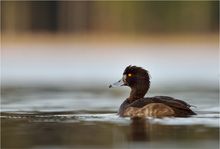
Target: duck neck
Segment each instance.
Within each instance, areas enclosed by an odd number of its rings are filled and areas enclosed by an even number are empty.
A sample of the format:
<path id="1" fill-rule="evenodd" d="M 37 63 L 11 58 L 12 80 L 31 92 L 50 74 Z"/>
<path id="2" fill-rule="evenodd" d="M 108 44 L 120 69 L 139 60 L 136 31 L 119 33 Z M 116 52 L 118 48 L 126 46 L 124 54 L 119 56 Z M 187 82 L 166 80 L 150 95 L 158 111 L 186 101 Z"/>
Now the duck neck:
<path id="1" fill-rule="evenodd" d="M 137 83 L 139 85 L 134 86 L 131 87 L 131 90 L 130 95 L 128 99 L 131 103 L 132 102 L 138 99 L 144 98 L 145 95 L 149 89 L 150 83 L 150 82 L 141 82 Z"/>

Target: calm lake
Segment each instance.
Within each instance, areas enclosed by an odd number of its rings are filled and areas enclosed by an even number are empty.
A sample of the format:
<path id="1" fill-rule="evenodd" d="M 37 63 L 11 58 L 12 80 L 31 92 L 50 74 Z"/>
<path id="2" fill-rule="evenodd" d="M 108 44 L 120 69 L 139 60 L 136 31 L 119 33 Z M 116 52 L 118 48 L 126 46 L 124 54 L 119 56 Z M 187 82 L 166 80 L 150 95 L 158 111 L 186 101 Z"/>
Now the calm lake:
<path id="1" fill-rule="evenodd" d="M 195 44 L 187 43 L 174 44 L 158 43 L 145 43 L 145 41 L 136 43 L 116 44 L 107 41 L 103 44 L 96 40 L 94 43 L 79 42 L 70 40 L 68 43 L 60 43 L 52 40 L 49 44 L 41 43 L 32 40 L 31 43 L 27 42 L 14 44 L 14 42 L 6 43 L 2 46 L 3 51 L 2 61 L 1 116 L 1 148 L 6 149 L 28 148 L 29 149 L 73 149 L 71 148 L 84 149 L 118 149 L 129 148 L 134 149 L 138 148 L 159 149 L 219 149 L 219 119 L 220 115 L 218 78 L 219 70 L 218 42 L 199 42 Z M 123 69 L 130 64 L 141 66 L 149 70 L 151 77 L 151 87 L 146 96 L 157 96 L 161 95 L 174 97 L 185 101 L 194 106 L 192 108 L 198 115 L 187 118 L 166 118 L 158 119 L 154 118 L 138 119 L 122 118 L 118 117 L 117 112 L 120 105 L 128 96 L 130 91 L 127 87 L 110 89 L 108 87 L 109 84 L 119 80 L 122 76 Z"/>
<path id="2" fill-rule="evenodd" d="M 161 92 L 157 91 L 150 91 L 149 96 L 160 95 L 167 95 L 183 99 L 196 107 L 191 108 L 199 114 L 188 118 L 166 118 L 158 119 L 154 118 L 140 119 L 120 118 L 117 114 L 118 107 L 126 97 L 129 90 L 120 88 L 114 89 L 109 89 L 106 87 L 92 88 L 86 87 L 77 88 L 71 87 L 44 87 L 32 87 L 8 87 L 2 88 L 1 121 L 1 144 L 2 148 L 21 148 L 48 149 L 89 148 L 128 148 L 177 149 L 218 149 L 219 145 L 219 115 L 218 90 L 193 89 L 189 89 L 184 91 L 179 91 L 176 89 L 172 89 Z"/>

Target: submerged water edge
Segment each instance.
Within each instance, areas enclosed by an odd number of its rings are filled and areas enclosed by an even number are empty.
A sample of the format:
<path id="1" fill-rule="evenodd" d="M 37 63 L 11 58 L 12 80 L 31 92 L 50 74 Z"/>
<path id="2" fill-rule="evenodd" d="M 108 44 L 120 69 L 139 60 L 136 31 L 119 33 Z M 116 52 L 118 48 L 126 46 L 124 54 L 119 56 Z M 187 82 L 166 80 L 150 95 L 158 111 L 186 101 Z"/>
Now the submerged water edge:
<path id="1" fill-rule="evenodd" d="M 193 117 L 185 118 L 167 118 L 159 119 L 155 118 L 139 119 L 121 118 L 114 112 L 92 111 L 94 112 L 84 111 L 73 112 L 69 111 L 69 112 L 11 112 L 5 112 L 1 113 L 2 135 L 2 148 L 79 148 L 125 148 L 129 147 L 143 148 L 147 147 L 152 148 L 168 148 L 172 149 L 177 148 L 199 148 L 206 149 L 210 143 L 212 148 L 217 149 L 219 144 L 219 113 L 217 113 L 207 116 L 198 115 Z"/>

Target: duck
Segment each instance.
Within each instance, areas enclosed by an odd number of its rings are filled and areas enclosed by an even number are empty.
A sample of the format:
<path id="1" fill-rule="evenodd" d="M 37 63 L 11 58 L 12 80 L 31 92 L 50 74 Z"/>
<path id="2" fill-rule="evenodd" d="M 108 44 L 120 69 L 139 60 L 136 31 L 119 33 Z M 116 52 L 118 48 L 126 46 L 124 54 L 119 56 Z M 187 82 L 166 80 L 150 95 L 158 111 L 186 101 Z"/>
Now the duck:
<path id="1" fill-rule="evenodd" d="M 145 95 L 148 91 L 150 87 L 150 77 L 149 72 L 141 67 L 129 65 L 124 70 L 122 79 L 110 85 L 109 84 L 109 88 L 121 86 L 127 86 L 131 88 L 130 95 L 127 99 L 126 98 L 119 108 L 118 115 L 121 117 L 154 117 L 158 118 L 169 117 L 189 117 L 193 115 L 196 115 L 196 113 L 190 109 L 192 106 L 184 101 L 182 100 L 167 96 L 165 96 L 145 97 Z"/>

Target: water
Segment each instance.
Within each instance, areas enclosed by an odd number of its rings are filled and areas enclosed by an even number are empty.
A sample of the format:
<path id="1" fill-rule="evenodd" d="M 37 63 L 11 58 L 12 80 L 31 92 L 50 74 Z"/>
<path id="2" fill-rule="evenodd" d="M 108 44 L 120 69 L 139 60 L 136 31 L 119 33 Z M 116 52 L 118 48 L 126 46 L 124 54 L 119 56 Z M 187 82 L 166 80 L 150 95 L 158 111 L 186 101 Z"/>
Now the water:
<path id="1" fill-rule="evenodd" d="M 57 87 L 53 86 L 49 87 L 42 86 L 34 87 L 16 87 L 6 87 L 2 88 L 1 115 L 2 133 L 1 142 L 2 148 L 21 148 L 44 149 L 48 149 L 89 148 L 131 148 L 174 149 L 178 148 L 183 149 L 189 148 L 190 149 L 217 149 L 219 146 L 219 114 L 218 91 L 214 90 L 190 89 L 182 91 L 178 91 L 173 89 L 168 89 L 165 91 L 151 90 L 148 96 L 161 95 L 167 95 L 183 99 L 191 104 L 196 105 L 192 108 L 199 114 L 188 118 L 164 118 L 160 119 L 156 118 L 137 119 L 121 118 L 116 114 L 119 106 L 126 97 L 128 93 L 129 89 L 107 89 L 107 87 L 101 86 L 97 88 L 91 87 Z"/>
<path id="2" fill-rule="evenodd" d="M 7 148 L 54 149 L 67 149 L 78 148 L 89 149 L 93 148 L 108 149 L 125 148 L 172 149 L 219 149 L 219 111 L 218 68 L 218 40 L 212 42 L 186 43 L 172 44 L 160 43 L 157 38 L 155 43 L 137 42 L 128 42 L 120 44 L 109 41 L 105 43 L 98 41 L 91 43 L 84 41 L 80 43 L 76 41 L 66 42 L 52 42 L 47 44 L 38 42 L 33 38 L 32 42 L 26 42 L 17 44 L 12 42 L 2 44 L 2 67 L 1 130 L 1 148 Z M 158 119 L 154 118 L 140 119 L 121 118 L 117 116 L 117 111 L 120 105 L 128 95 L 130 89 L 126 88 L 108 89 L 109 84 L 120 79 L 124 68 L 129 64 L 141 66 L 149 70 L 151 76 L 151 86 L 148 96 L 162 95 L 176 97 L 196 106 L 192 108 L 198 115 L 187 118 L 168 118 Z"/>

